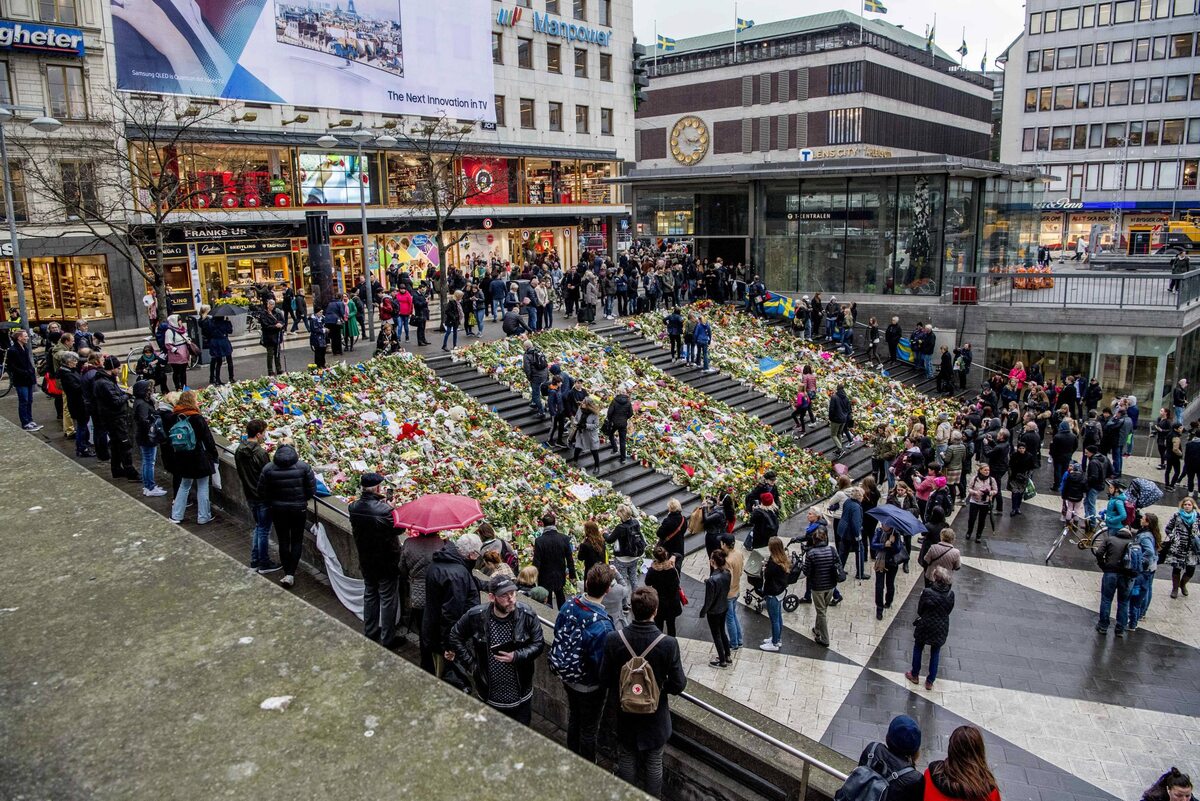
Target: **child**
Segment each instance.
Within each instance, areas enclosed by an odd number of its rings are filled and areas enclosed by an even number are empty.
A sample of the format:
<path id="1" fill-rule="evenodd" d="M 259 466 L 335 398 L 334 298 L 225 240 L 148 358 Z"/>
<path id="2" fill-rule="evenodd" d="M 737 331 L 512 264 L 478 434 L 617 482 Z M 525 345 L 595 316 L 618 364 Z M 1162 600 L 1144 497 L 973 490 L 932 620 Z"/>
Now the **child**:
<path id="1" fill-rule="evenodd" d="M 538 569 L 531 565 L 521 569 L 516 581 L 519 594 L 522 594 L 541 604 L 547 604 L 550 594 L 546 588 L 538 586 Z"/>
<path id="2" fill-rule="evenodd" d="M 135 374 L 137 379 L 150 381 L 157 386 L 161 394 L 166 394 L 168 390 L 166 379 L 165 358 L 160 357 L 151 344 L 144 345 L 143 351 L 135 366 Z"/>

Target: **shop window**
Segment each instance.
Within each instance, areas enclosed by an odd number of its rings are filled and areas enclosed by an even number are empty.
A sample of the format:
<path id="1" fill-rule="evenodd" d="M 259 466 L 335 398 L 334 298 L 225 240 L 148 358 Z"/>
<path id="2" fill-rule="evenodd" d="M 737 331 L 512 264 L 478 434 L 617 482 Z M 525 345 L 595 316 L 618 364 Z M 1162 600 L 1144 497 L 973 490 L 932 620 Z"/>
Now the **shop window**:
<path id="1" fill-rule="evenodd" d="M 96 191 L 95 163 L 84 161 L 59 161 L 64 210 L 69 218 L 97 218 L 100 214 Z"/>
<path id="2" fill-rule="evenodd" d="M 1030 88 L 1025 90 L 1025 101 L 1024 108 L 1025 112 L 1036 112 L 1038 109 L 1038 90 L 1035 88 Z"/>
<path id="3" fill-rule="evenodd" d="M 1179 180 L 1179 163 L 1174 161 L 1166 162 L 1159 162 L 1158 181 L 1158 189 L 1172 189 L 1176 187 Z"/>
<path id="4" fill-rule="evenodd" d="M 1170 102 L 1186 101 L 1188 97 L 1188 90 L 1189 76 L 1186 75 L 1168 76 L 1166 83 L 1165 101 Z"/>
<path id="5" fill-rule="evenodd" d="M 1160 120 L 1148 120 L 1145 127 L 1144 142 L 1145 146 L 1151 147 L 1159 145 L 1159 138 Z"/>
<path id="6" fill-rule="evenodd" d="M 549 125 L 549 130 L 559 132 L 563 131 L 563 106 L 562 102 L 551 101 L 548 103 Z"/>
<path id="7" fill-rule="evenodd" d="M 1058 49 L 1057 56 L 1057 69 L 1071 69 L 1076 67 L 1077 63 L 1077 55 L 1078 51 L 1076 47 L 1067 47 Z"/>
<path id="8" fill-rule="evenodd" d="M 1130 102 L 1132 104 L 1142 104 L 1145 102 L 1147 81 L 1144 79 L 1135 79 L 1132 83 Z"/>
<path id="9" fill-rule="evenodd" d="M 1146 38 L 1136 40 L 1134 59 L 1139 62 L 1149 60 L 1150 50 L 1150 39 Z"/>
<path id="10" fill-rule="evenodd" d="M 1113 24 L 1124 24 L 1134 22 L 1136 6 L 1135 0 L 1118 0 L 1113 6 Z"/>
<path id="11" fill-rule="evenodd" d="M 1127 137 L 1129 146 L 1142 146 L 1144 121 L 1131 121 L 1129 124 L 1128 135 Z"/>
<path id="12" fill-rule="evenodd" d="M 1050 111 L 1052 108 L 1052 99 L 1053 91 L 1052 87 L 1045 87 L 1039 90 L 1039 111 Z"/>
<path id="13" fill-rule="evenodd" d="M 1051 150 L 1066 150 L 1070 149 L 1072 132 L 1072 128 L 1068 125 L 1056 126 L 1052 127 L 1051 142 Z"/>
<path id="14" fill-rule="evenodd" d="M 1190 57 L 1193 53 L 1193 33 L 1185 33 L 1170 36 L 1169 58 L 1183 58 Z"/>
<path id="15" fill-rule="evenodd" d="M 588 106 L 584 105 L 575 105 L 575 131 L 579 134 L 585 134 L 589 133 L 589 124 L 590 110 Z"/>
<path id="16" fill-rule="evenodd" d="M 59 119 L 87 119 L 87 108 L 83 68 L 61 65 L 47 65 L 46 74 L 49 103 L 49 111 L 52 116 Z"/>
<path id="17" fill-rule="evenodd" d="M 1093 45 L 1089 44 L 1079 46 L 1079 54 L 1077 63 L 1079 67 L 1088 67 L 1092 66 L 1094 51 Z"/>
<path id="18" fill-rule="evenodd" d="M 1160 77 L 1149 78 L 1149 85 L 1147 99 L 1147 103 L 1157 103 L 1162 102 L 1163 98 L 1164 83 L 1164 79 Z"/>
<path id="19" fill-rule="evenodd" d="M 1035 128 L 1026 128 L 1023 130 L 1022 145 L 1022 150 L 1025 152 L 1031 152 L 1034 150 L 1035 138 Z"/>
<path id="20" fill-rule="evenodd" d="M 574 51 L 574 73 L 576 78 L 586 78 L 588 75 L 588 50 L 577 47 Z"/>
<path id="21" fill-rule="evenodd" d="M 1086 28 L 1090 28 L 1095 25 L 1096 15 L 1096 5 L 1087 5 L 1082 8 L 1081 21 L 1081 27 Z"/>
<path id="22" fill-rule="evenodd" d="M 1074 126 L 1072 149 L 1085 149 L 1087 146 L 1087 132 L 1088 126 L 1084 124 L 1079 124 Z"/>
<path id="23" fill-rule="evenodd" d="M 547 57 L 547 71 L 552 73 L 561 74 L 562 70 L 561 57 L 561 45 L 556 43 L 547 43 L 546 47 Z"/>
<path id="24" fill-rule="evenodd" d="M 1152 60 L 1161 60 L 1166 58 L 1167 50 L 1167 36 L 1159 36 L 1153 38 L 1151 44 L 1151 56 Z"/>
<path id="25" fill-rule="evenodd" d="M 1104 147 L 1119 147 L 1124 145 L 1126 126 L 1126 122 L 1112 122 L 1105 125 L 1105 136 Z"/>
<path id="26" fill-rule="evenodd" d="M 1084 84 L 1076 85 L 1076 108 L 1088 108 L 1090 103 L 1091 91 L 1091 84 Z"/>
<path id="27" fill-rule="evenodd" d="M 501 95 L 494 95 L 494 107 L 497 127 L 506 127 L 506 112 L 505 96 Z"/>
<path id="28" fill-rule="evenodd" d="M 446 176 L 449 169 L 445 156 L 433 164 L 417 154 L 387 153 L 385 159 L 387 174 L 388 206 L 425 205 L 431 204 L 434 191 L 445 191 L 444 187 L 448 182 L 441 176 Z"/>
<path id="29" fill-rule="evenodd" d="M 1032 12 L 1029 16 L 1029 28 L 1028 33 L 1031 35 L 1036 35 L 1042 33 L 1042 12 Z"/>
<path id="30" fill-rule="evenodd" d="M 1133 44 L 1132 40 L 1123 40 L 1112 43 L 1112 48 L 1110 58 L 1110 63 L 1115 64 L 1128 63 L 1132 60 Z"/>
<path id="31" fill-rule="evenodd" d="M 609 53 L 599 53 L 599 73 L 601 81 L 609 82 L 613 82 L 612 67 L 612 55 Z"/>
<path id="32" fill-rule="evenodd" d="M 186 145 L 181 149 L 164 148 L 157 151 L 140 143 L 138 157 L 152 160 L 138 167 L 148 185 L 143 188 L 144 193 L 153 189 L 166 190 L 176 181 L 180 187 L 180 194 L 169 201 L 172 205 L 189 208 L 251 209 L 265 207 L 287 208 L 294 205 L 291 152 L 287 149 L 279 148 L 215 144 Z M 332 182 L 342 180 L 331 174 L 326 180 Z M 308 167 L 317 169 L 316 161 L 309 160 Z M 142 203 L 148 206 L 149 196 L 145 193 Z M 164 171 L 169 175 L 167 181 L 159 177 Z M 329 170 L 336 170 L 331 161 Z"/>
<path id="33" fill-rule="evenodd" d="M 1200 160 L 1184 160 L 1183 164 L 1181 188 L 1197 188 L 1198 172 L 1198 167 L 1200 167 Z"/>
<path id="34" fill-rule="evenodd" d="M 525 182 L 528 203 L 533 205 L 570 204 L 575 202 L 575 190 L 573 178 L 574 162 L 554 160 L 526 159 Z"/>
<path id="35" fill-rule="evenodd" d="M 1080 17 L 1080 10 L 1077 6 L 1072 8 L 1065 8 L 1060 11 L 1059 25 L 1059 29 L 1063 31 L 1074 30 L 1079 27 Z"/>
<path id="36" fill-rule="evenodd" d="M 1075 89 L 1074 85 L 1057 86 L 1054 91 L 1054 106 L 1055 110 L 1068 110 L 1074 108 L 1074 93 Z"/>
<path id="37" fill-rule="evenodd" d="M 359 204 L 365 196 L 366 204 L 373 205 L 380 203 L 379 184 L 379 162 L 376 154 L 368 154 L 361 158 L 354 154 L 330 152 L 300 151 L 298 155 L 299 176 L 298 199 L 304 206 L 346 205 Z"/>
<path id="38" fill-rule="evenodd" d="M 600 108 L 600 134 L 609 136 L 613 135 L 613 109 L 609 108 Z"/>
<path id="39" fill-rule="evenodd" d="M 1169 119 L 1163 120 L 1161 138 L 1160 142 L 1163 146 L 1174 145 L 1179 145 L 1183 143 L 1183 139 L 1185 119 Z"/>
<path id="40" fill-rule="evenodd" d="M 38 15 L 39 21 L 47 23 L 59 23 L 69 25 L 78 25 L 77 18 L 76 0 L 38 0 Z"/>
<path id="41" fill-rule="evenodd" d="M 533 59 L 532 52 L 533 46 L 532 39 L 526 38 L 518 37 L 517 54 L 519 67 L 525 69 L 533 69 Z"/>
<path id="42" fill-rule="evenodd" d="M 97 255 L 45 257 L 23 260 L 23 277 L 28 311 L 33 322 L 66 321 L 107 319 L 112 317 L 110 285 L 106 257 Z M 18 305 L 12 260 L 2 260 L 0 264 L 0 296 L 6 309 L 15 309 Z"/>
<path id="43" fill-rule="evenodd" d="M 573 17 L 577 20 L 586 21 L 587 17 L 587 4 L 586 0 L 573 0 Z"/>
<path id="44" fill-rule="evenodd" d="M 501 32 L 492 32 L 492 40 L 493 64 L 503 64 L 503 36 Z"/>
<path id="45" fill-rule="evenodd" d="M 22 161 L 17 160 L 9 160 L 9 173 L 12 184 L 12 193 L 15 219 L 19 222 L 25 222 L 28 218 L 28 210 L 26 194 L 26 184 Z M 7 210 L 0 203 L 0 219 L 7 223 Z M 0 183 L 2 183 L 2 176 L 0 176 Z"/>
<path id="46" fill-rule="evenodd" d="M 520 121 L 522 129 L 533 129 L 535 126 L 535 115 L 534 100 L 527 98 L 520 98 Z"/>
<path id="47" fill-rule="evenodd" d="M 1108 95 L 1107 102 L 1108 106 L 1120 106 L 1127 105 L 1129 101 L 1129 96 L 1130 82 L 1127 80 L 1113 81 L 1108 84 Z"/>
<path id="48" fill-rule="evenodd" d="M 1049 145 L 1050 131 L 1049 127 L 1039 127 L 1037 130 L 1037 134 L 1036 149 L 1040 151 L 1045 151 L 1049 149 Z"/>
<path id="49" fill-rule="evenodd" d="M 579 174 L 581 189 L 581 199 L 584 204 L 608 204 L 612 202 L 613 186 L 603 181 L 615 176 L 613 162 L 592 162 L 584 161 L 579 164 Z"/>

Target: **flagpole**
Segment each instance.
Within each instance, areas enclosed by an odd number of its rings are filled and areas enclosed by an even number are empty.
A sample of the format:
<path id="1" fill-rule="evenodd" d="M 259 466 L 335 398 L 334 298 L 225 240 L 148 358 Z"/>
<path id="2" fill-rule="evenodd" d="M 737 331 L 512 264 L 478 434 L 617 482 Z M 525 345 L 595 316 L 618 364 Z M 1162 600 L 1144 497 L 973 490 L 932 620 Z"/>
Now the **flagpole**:
<path id="1" fill-rule="evenodd" d="M 936 45 L 934 39 L 936 35 L 936 12 L 935 12 L 933 25 L 930 31 L 929 41 L 930 45 L 929 51 L 931 56 L 931 67 L 936 65 L 936 56 L 935 51 Z"/>
<path id="2" fill-rule="evenodd" d="M 860 47 L 864 42 L 864 38 L 863 23 L 865 15 L 865 4 L 866 0 L 860 0 L 860 18 L 859 22 L 860 42 Z"/>
<path id="3" fill-rule="evenodd" d="M 981 73 L 986 73 L 986 62 L 988 46 L 988 41 L 985 37 L 985 48 L 983 56 L 981 60 Z"/>
<path id="4" fill-rule="evenodd" d="M 965 54 L 960 51 L 960 69 L 964 66 L 965 58 Z M 962 29 L 961 41 L 965 46 L 965 25 Z"/>
<path id="5" fill-rule="evenodd" d="M 735 0 L 734 4 L 735 20 L 733 46 L 733 61 L 735 65 L 737 62 L 737 50 L 738 28 L 737 3 Z"/>
<path id="6" fill-rule="evenodd" d="M 654 23 L 655 38 L 654 36 L 654 63 L 655 75 L 657 75 L 657 59 L 659 48 L 657 29 L 657 22 L 655 18 Z"/>

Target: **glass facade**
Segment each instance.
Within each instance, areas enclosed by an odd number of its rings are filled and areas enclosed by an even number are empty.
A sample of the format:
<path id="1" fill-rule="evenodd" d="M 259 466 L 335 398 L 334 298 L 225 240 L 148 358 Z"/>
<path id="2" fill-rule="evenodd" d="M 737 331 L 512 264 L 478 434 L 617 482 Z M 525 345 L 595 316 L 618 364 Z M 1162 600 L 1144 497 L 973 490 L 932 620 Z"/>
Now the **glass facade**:
<path id="1" fill-rule="evenodd" d="M 1035 187 L 1033 183 L 1000 178 L 988 178 L 984 187 L 977 271 L 1003 271 L 1020 266 L 1029 267 L 1035 263 L 1042 214 L 1033 208 Z"/>

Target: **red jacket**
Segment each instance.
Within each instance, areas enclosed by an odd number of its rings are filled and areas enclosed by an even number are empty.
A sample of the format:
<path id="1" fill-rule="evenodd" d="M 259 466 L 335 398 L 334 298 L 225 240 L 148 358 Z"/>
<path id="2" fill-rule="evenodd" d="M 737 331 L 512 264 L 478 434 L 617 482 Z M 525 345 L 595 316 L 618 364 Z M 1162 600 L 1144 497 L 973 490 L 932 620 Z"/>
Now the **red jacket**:
<path id="1" fill-rule="evenodd" d="M 938 789 L 934 783 L 929 768 L 924 773 L 924 792 L 923 797 L 924 801 L 1001 801 L 1001 797 L 997 789 L 993 788 L 990 794 L 984 798 L 961 799 L 956 796 L 950 796 L 945 794 Z"/>
<path id="2" fill-rule="evenodd" d="M 408 316 L 413 314 L 414 309 L 413 300 L 411 292 L 398 292 L 395 297 L 397 305 L 397 314 L 401 316 Z"/>

